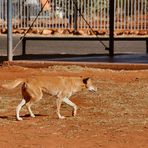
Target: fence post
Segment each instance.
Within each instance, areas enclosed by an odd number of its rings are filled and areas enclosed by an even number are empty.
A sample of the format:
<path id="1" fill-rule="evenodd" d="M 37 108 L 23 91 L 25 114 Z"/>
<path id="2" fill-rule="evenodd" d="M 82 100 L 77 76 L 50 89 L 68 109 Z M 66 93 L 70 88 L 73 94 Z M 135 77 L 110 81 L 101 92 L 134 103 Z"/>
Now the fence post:
<path id="1" fill-rule="evenodd" d="M 77 7 L 78 9 L 77 4 L 77 0 L 74 0 L 74 21 L 73 19 L 74 23 L 74 27 L 73 25 L 74 29 L 74 33 L 77 33 L 77 18 L 78 20 L 77 15 L 77 10 L 78 12 Z"/>
<path id="2" fill-rule="evenodd" d="M 146 54 L 148 54 L 148 39 L 146 39 Z"/>
<path id="3" fill-rule="evenodd" d="M 112 57 L 114 56 L 114 0 L 110 0 L 109 9 L 109 25 L 110 29 L 109 30 L 109 56 Z"/>
<path id="4" fill-rule="evenodd" d="M 8 61 L 12 61 L 13 60 L 13 56 L 12 47 L 13 49 L 12 44 L 12 0 L 8 0 L 7 3 L 7 31 L 8 29 L 7 38 L 7 53 Z"/>

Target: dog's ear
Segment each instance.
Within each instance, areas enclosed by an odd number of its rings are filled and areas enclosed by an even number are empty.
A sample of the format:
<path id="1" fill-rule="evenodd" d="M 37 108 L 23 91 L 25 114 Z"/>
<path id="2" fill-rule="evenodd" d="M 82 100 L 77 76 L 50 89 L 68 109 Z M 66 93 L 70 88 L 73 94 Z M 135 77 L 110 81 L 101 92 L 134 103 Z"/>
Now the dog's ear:
<path id="1" fill-rule="evenodd" d="M 89 79 L 89 77 L 85 78 L 83 80 L 84 85 L 85 84 L 87 84 L 87 82 Z"/>

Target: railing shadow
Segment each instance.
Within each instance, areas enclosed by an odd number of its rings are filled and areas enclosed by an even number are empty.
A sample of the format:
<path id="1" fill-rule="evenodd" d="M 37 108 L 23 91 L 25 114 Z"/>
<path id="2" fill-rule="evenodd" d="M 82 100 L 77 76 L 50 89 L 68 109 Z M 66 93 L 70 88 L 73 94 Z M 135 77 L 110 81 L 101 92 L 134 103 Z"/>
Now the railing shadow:
<path id="1" fill-rule="evenodd" d="M 74 55 L 75 54 L 32 54 L 20 55 L 14 56 L 13 60 L 19 61 L 20 60 L 39 61 L 54 61 L 61 62 L 59 61 L 72 62 L 99 62 L 116 63 L 140 63 L 147 64 L 148 62 L 148 54 L 142 54 L 124 53 L 117 53 L 119 54 L 115 54 L 114 57 L 109 57 L 108 54 L 86 54 L 82 55 L 78 54 Z M 3 61 L 7 61 L 7 57 L 5 56 L 0 56 L 0 62 L 2 65 Z"/>

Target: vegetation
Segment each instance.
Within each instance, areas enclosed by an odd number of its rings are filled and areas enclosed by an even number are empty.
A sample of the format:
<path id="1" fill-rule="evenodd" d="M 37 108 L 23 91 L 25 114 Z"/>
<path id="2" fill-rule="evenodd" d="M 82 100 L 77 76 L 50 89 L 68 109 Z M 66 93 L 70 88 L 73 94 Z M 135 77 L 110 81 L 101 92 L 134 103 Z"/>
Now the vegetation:
<path id="1" fill-rule="evenodd" d="M 58 0 L 53 0 L 54 4 L 59 6 L 63 8 L 63 10 L 65 10 L 68 14 L 68 12 L 66 11 L 71 10 L 72 6 L 74 6 L 75 1 L 77 2 L 78 7 L 81 11 L 81 13 L 89 12 L 96 13 L 103 13 L 101 12 L 109 10 L 109 0 Z M 115 4 L 115 8 L 122 9 L 122 11 L 126 13 L 126 15 L 130 15 L 135 13 L 135 12 L 139 10 L 140 11 L 145 12 L 145 8 L 147 12 L 148 10 L 148 0 L 114 0 Z"/>

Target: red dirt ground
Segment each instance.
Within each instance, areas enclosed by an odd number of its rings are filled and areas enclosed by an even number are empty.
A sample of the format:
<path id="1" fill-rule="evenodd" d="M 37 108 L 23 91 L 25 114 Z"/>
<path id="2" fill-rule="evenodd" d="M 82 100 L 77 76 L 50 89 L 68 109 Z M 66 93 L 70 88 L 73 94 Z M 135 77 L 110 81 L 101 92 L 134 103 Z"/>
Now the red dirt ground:
<path id="1" fill-rule="evenodd" d="M 48 75 L 54 76 L 58 75 L 71 76 L 91 76 L 98 89 L 97 93 L 92 93 L 85 91 L 79 93 L 72 97 L 72 99 L 79 107 L 78 113 L 76 117 L 71 117 L 71 108 L 63 103 L 62 108 L 62 112 L 67 118 L 63 120 L 57 119 L 56 110 L 55 98 L 45 94 L 42 101 L 39 102 L 32 108 L 37 118 L 32 118 L 28 116 L 28 113 L 25 107 L 21 112 L 21 116 L 23 117 L 24 121 L 16 121 L 15 114 L 15 109 L 21 99 L 20 86 L 13 90 L 5 90 L 0 87 L 1 94 L 0 107 L 0 147 L 3 148 L 73 148 L 147 148 L 148 142 L 148 70 L 135 70 L 131 71 L 122 70 L 118 71 L 106 69 L 107 70 L 96 68 L 91 68 L 76 66 L 55 66 L 57 65 L 46 68 L 25 68 L 17 66 L 4 67 L 0 67 L 0 84 L 19 78 L 33 77 L 37 75 Z"/>

